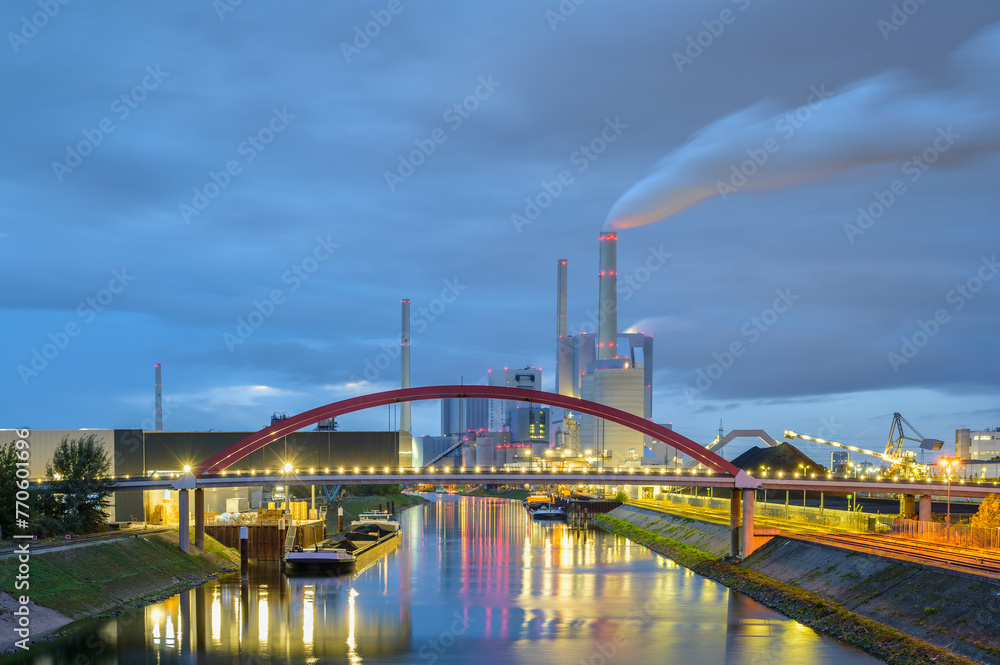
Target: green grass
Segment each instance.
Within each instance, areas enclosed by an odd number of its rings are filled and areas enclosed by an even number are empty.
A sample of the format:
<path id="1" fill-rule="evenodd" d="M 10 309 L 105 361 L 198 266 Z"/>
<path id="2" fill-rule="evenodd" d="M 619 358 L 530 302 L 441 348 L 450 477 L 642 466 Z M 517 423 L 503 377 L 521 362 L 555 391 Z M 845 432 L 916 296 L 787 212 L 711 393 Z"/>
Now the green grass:
<path id="1" fill-rule="evenodd" d="M 174 545 L 158 537 L 153 536 L 146 538 L 124 538 L 110 542 L 53 552 L 40 552 L 30 556 L 30 589 L 15 590 L 16 566 L 0 566 L 0 588 L 15 596 L 26 593 L 38 604 L 56 610 L 71 618 L 80 618 L 119 606 L 119 600 L 104 589 L 113 583 L 120 592 L 124 580 L 135 574 L 146 594 L 151 586 L 167 589 L 178 585 L 178 581 L 193 581 L 205 579 L 227 568 L 205 557 L 185 555 Z M 206 535 L 206 550 L 219 554 L 231 551 Z"/>
<path id="2" fill-rule="evenodd" d="M 891 665 L 919 665 L 932 662 L 938 665 L 973 665 L 974 661 L 956 655 L 849 611 L 840 605 L 815 594 L 746 569 L 716 560 L 706 553 L 673 540 L 660 536 L 608 515 L 592 517 L 592 523 L 603 529 L 626 537 L 672 559 L 697 573 L 716 581 L 821 632 L 860 648 Z"/>
<path id="3" fill-rule="evenodd" d="M 338 501 L 338 506 L 344 508 L 344 519 L 356 519 L 360 513 L 379 509 L 380 504 L 386 509 L 390 500 L 394 502 L 397 510 L 412 505 L 426 501 L 420 497 L 399 493 L 381 497 L 362 497 L 358 500 L 347 499 Z M 328 523 L 331 519 L 335 525 L 337 514 L 331 511 L 328 515 Z"/>

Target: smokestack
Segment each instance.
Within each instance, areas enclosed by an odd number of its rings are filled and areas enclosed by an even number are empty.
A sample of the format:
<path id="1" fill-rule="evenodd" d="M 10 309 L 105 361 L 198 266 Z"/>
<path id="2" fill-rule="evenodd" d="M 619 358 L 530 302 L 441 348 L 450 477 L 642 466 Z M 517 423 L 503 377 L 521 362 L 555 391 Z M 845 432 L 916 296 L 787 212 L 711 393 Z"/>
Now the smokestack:
<path id="1" fill-rule="evenodd" d="M 597 360 L 613 359 L 617 357 L 617 298 L 616 294 L 617 278 L 617 232 L 605 232 L 600 234 L 599 311 Z"/>
<path id="2" fill-rule="evenodd" d="M 155 403 L 155 428 L 158 432 L 163 430 L 162 415 L 162 395 L 161 372 L 161 367 L 160 363 L 155 363 L 155 381 L 154 385 Z"/>
<path id="3" fill-rule="evenodd" d="M 402 299 L 402 308 L 401 353 L 401 388 L 410 388 L 410 299 Z M 409 433 L 411 430 L 411 411 L 409 402 L 404 402 L 401 406 L 401 411 L 400 430 Z"/>
<path id="4" fill-rule="evenodd" d="M 557 263 L 557 338 L 555 384 L 555 393 L 560 394 L 572 395 L 572 339 L 567 336 L 567 260 L 561 258 Z"/>
<path id="5" fill-rule="evenodd" d="M 565 337 L 567 334 L 567 260 L 561 259 L 557 261 L 557 337 Z"/>

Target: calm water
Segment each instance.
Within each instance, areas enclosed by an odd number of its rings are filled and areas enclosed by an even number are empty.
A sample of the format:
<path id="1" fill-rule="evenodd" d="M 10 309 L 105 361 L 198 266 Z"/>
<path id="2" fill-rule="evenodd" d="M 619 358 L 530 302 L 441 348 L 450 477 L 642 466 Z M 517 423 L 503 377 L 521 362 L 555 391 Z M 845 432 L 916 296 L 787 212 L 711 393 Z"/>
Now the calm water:
<path id="1" fill-rule="evenodd" d="M 118 618 L 91 624 L 60 641 L 34 645 L 26 658 L 13 658 L 13 662 L 102 664 L 121 663 L 418 663 L 459 664 L 557 663 L 599 665 L 606 663 L 727 663 L 744 665 L 853 664 L 881 662 L 847 647 L 620 538 L 600 532 L 573 530 L 562 524 L 532 523 L 519 503 L 489 499 L 433 498 L 434 503 L 404 512 L 402 546 L 366 570 L 345 577 L 286 577 L 274 566 L 259 566 L 243 586 L 237 577 L 213 582 Z"/>

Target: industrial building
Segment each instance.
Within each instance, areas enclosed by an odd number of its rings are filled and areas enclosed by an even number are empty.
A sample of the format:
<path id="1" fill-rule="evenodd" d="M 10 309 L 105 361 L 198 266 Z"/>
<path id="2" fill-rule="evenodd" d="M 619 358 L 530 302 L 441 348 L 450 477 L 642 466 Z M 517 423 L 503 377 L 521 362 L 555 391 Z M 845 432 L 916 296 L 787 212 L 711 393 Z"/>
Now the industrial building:
<path id="1" fill-rule="evenodd" d="M 142 477 L 160 474 L 182 473 L 185 466 L 193 467 L 254 432 L 171 432 L 134 429 L 87 429 L 83 430 L 31 430 L 28 439 L 31 451 L 29 481 L 45 479 L 45 468 L 63 438 L 77 439 L 93 434 L 112 460 L 112 474 L 117 477 Z M 399 458 L 399 433 L 394 431 L 347 432 L 347 431 L 296 431 L 254 452 L 231 466 L 231 471 L 256 472 L 279 469 L 289 463 L 304 474 L 310 469 L 397 466 Z M 176 505 L 176 491 L 118 491 L 113 494 L 109 521 L 152 521 L 158 505 L 166 503 Z M 245 498 L 254 509 L 263 494 L 245 489 L 206 489 L 206 512 L 226 513 L 226 498 Z M 0 443 L 17 439 L 16 430 L 0 430 Z M 268 487 L 264 496 L 273 489 Z"/>
<path id="2" fill-rule="evenodd" d="M 973 461 L 989 462 L 1000 461 L 1000 427 L 976 431 L 965 429 L 956 429 L 956 455 L 959 459 Z"/>
<path id="3" fill-rule="evenodd" d="M 495 386 L 536 390 L 542 390 L 542 369 L 529 366 L 522 369 L 510 369 L 505 367 L 502 371 L 488 370 L 488 385 Z M 510 427 L 511 423 L 511 410 L 516 407 L 516 403 L 510 400 L 489 400 L 489 420 L 487 429 L 491 431 L 501 431 Z"/>
<path id="4" fill-rule="evenodd" d="M 567 329 L 567 260 L 557 260 L 557 345 L 556 389 L 559 393 L 605 404 L 652 420 L 653 337 L 638 333 L 619 333 L 617 317 L 617 233 L 604 231 L 599 237 L 598 328 L 596 336 L 583 332 L 570 336 Z M 645 457 L 644 448 L 652 443 L 633 430 L 592 416 L 581 415 L 578 450 L 592 450 L 602 463 L 613 466 Z"/>

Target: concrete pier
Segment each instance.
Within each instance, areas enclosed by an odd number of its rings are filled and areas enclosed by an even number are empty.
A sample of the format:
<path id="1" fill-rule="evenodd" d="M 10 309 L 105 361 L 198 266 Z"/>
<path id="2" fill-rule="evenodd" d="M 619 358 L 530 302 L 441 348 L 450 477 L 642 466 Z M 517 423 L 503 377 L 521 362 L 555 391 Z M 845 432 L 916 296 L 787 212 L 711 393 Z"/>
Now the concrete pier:
<path id="1" fill-rule="evenodd" d="M 931 520 L 932 497 L 929 495 L 921 495 L 919 499 L 919 521 L 924 522 L 930 522 Z"/>
<path id="2" fill-rule="evenodd" d="M 194 504 L 195 548 L 204 549 L 205 545 L 205 503 L 204 490 L 200 488 L 194 490 Z"/>
<path id="3" fill-rule="evenodd" d="M 731 530 L 731 537 L 730 556 L 734 558 L 739 557 L 740 551 L 740 534 L 741 512 L 741 496 L 740 491 L 733 489 L 730 502 L 731 514 L 730 526 Z"/>
<path id="4" fill-rule="evenodd" d="M 188 489 L 178 489 L 178 496 L 179 532 L 179 547 L 182 552 L 190 554 L 189 513 L 190 511 Z"/>
<path id="5" fill-rule="evenodd" d="M 743 558 L 749 557 L 754 552 L 754 519 L 755 497 L 755 490 L 751 489 L 744 489 L 742 492 L 742 543 L 743 541 L 742 554 Z"/>

